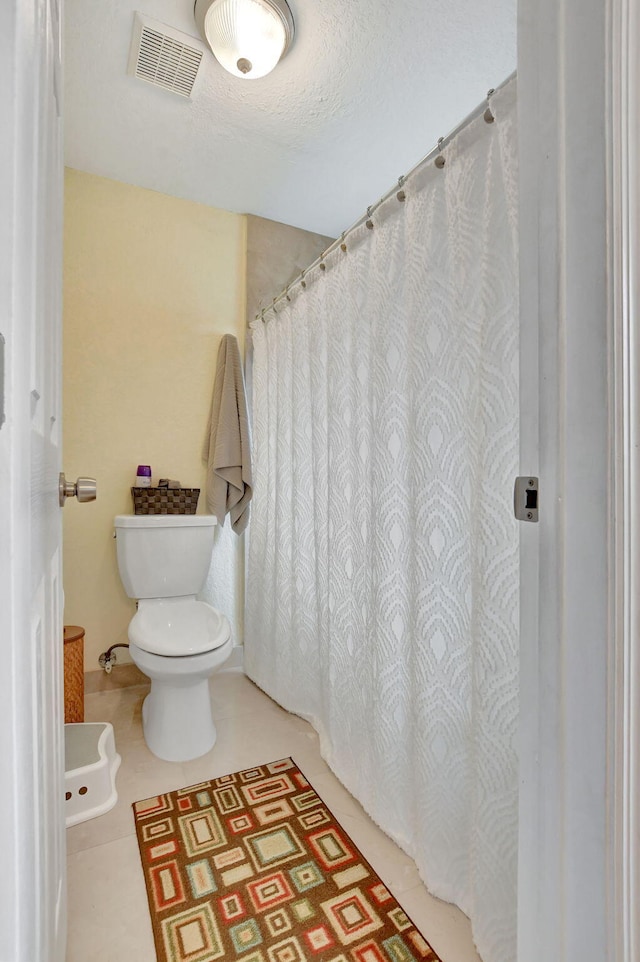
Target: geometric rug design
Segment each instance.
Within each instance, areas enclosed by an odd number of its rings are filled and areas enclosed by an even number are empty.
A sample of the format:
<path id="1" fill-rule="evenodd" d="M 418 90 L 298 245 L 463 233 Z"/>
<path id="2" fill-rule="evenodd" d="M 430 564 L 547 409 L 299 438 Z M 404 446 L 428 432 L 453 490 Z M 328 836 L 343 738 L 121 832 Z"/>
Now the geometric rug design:
<path id="1" fill-rule="evenodd" d="M 224 958 L 228 962 L 439 962 L 439 958 L 410 920 L 290 757 L 134 803 L 133 809 L 152 922 L 158 962 L 211 962 Z"/>

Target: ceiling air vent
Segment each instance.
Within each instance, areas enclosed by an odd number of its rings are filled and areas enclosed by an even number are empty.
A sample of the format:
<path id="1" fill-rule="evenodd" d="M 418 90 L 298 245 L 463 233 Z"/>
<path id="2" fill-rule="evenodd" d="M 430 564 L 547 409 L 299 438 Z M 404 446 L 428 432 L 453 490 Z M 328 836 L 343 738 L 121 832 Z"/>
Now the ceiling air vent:
<path id="1" fill-rule="evenodd" d="M 191 96 L 205 49 L 197 40 L 160 22 L 136 12 L 134 16 L 134 23 L 128 69 L 128 73 L 147 82 L 185 97 Z"/>

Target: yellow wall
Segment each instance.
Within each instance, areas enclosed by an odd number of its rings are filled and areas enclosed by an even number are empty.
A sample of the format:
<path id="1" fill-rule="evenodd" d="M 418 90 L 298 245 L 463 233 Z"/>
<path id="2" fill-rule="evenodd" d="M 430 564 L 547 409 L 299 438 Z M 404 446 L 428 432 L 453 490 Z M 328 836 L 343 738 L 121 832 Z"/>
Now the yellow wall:
<path id="1" fill-rule="evenodd" d="M 127 625 L 135 609 L 121 587 L 116 567 L 113 516 L 132 511 L 130 489 L 138 463 L 150 463 L 155 477 L 177 478 L 186 486 L 204 487 L 204 470 L 200 456 L 211 397 L 218 343 L 223 333 L 234 333 L 244 345 L 246 223 L 245 217 L 68 169 L 65 179 L 64 290 L 64 469 L 69 480 L 84 474 L 98 478 L 98 500 L 90 505 L 69 501 L 64 510 L 64 567 L 65 623 L 85 626 L 85 671 L 98 669 L 97 655 L 115 642 L 127 642 Z M 228 523 L 218 537 L 217 562 L 225 572 L 210 600 L 230 616 L 238 642 L 242 640 L 242 540 L 231 534 Z M 198 512 L 204 511 L 202 490 Z"/>

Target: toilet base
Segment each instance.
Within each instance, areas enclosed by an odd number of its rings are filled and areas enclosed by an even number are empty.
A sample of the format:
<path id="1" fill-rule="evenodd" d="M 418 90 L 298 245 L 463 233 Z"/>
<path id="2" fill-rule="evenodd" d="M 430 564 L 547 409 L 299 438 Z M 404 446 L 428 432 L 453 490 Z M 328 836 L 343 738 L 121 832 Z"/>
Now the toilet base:
<path id="1" fill-rule="evenodd" d="M 212 652 L 176 658 L 152 654 L 130 644 L 130 653 L 135 663 L 151 680 L 151 688 L 143 704 L 142 714 L 144 735 L 147 746 L 160 759 L 175 762 L 184 762 L 205 755 L 214 745 L 217 737 L 212 715 L 209 677 L 229 658 L 234 643 L 230 639 Z"/>
<path id="2" fill-rule="evenodd" d="M 147 746 L 159 759 L 175 762 L 184 762 L 204 755 L 214 746 L 217 736 L 212 716 L 208 678 L 181 690 L 171 686 L 171 690 L 159 680 L 152 680 L 151 689 L 144 701 L 142 709 L 143 732 Z"/>

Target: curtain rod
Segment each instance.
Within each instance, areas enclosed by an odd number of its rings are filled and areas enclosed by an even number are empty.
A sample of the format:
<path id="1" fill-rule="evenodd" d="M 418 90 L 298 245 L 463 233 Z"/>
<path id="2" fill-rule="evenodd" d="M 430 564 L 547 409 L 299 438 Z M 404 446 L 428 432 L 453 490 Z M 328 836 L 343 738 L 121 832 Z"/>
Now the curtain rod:
<path id="1" fill-rule="evenodd" d="M 299 284 L 304 288 L 306 287 L 305 276 L 318 267 L 325 271 L 324 258 L 339 246 L 346 252 L 346 240 L 353 231 L 365 224 L 368 228 L 373 229 L 371 217 L 375 211 L 395 194 L 399 202 L 403 202 L 405 198 L 403 187 L 405 181 L 421 169 L 435 157 L 436 166 L 445 167 L 444 158 L 440 157 L 441 151 L 470 124 L 483 114 L 487 123 L 493 123 L 494 117 L 490 108 L 490 98 L 509 84 L 517 74 L 515 70 L 496 88 L 491 88 L 488 92 L 485 100 L 478 105 L 454 128 L 444 137 L 440 138 L 435 146 L 404 175 L 400 176 L 396 185 L 391 188 L 374 203 L 368 207 L 366 212 L 360 217 L 324 250 L 321 254 L 277 295 L 268 306 L 258 311 L 254 319 L 264 319 L 265 313 L 272 311 L 277 314 L 276 305 L 284 299 L 290 300 L 288 290 Z"/>

